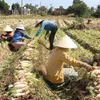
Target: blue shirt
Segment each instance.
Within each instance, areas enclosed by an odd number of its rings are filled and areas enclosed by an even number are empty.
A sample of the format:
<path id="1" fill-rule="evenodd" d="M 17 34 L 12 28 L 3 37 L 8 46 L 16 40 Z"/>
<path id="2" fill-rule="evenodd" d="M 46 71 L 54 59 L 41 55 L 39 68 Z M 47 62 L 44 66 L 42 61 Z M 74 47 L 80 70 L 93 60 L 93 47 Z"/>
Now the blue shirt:
<path id="1" fill-rule="evenodd" d="M 23 33 L 17 30 L 14 32 L 14 35 L 12 39 L 12 42 L 20 42 L 22 39 L 24 37 L 28 39 L 30 39 L 30 37 Z"/>
<path id="2" fill-rule="evenodd" d="M 43 29 L 47 31 L 47 32 L 51 31 L 54 27 L 57 27 L 57 24 L 51 21 L 43 21 L 41 25 L 39 30 L 37 31 L 36 36 L 37 36 L 41 33 Z"/>

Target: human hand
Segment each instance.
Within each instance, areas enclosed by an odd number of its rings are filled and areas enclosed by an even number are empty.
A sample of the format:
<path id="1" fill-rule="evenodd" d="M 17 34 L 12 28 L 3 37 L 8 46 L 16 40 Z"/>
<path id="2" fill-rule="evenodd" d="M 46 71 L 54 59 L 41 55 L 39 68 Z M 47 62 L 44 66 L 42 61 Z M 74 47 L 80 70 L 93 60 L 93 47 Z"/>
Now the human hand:
<path id="1" fill-rule="evenodd" d="M 90 71 L 94 68 L 92 66 L 85 63 L 83 65 L 84 69 L 85 67 L 87 71 Z"/>

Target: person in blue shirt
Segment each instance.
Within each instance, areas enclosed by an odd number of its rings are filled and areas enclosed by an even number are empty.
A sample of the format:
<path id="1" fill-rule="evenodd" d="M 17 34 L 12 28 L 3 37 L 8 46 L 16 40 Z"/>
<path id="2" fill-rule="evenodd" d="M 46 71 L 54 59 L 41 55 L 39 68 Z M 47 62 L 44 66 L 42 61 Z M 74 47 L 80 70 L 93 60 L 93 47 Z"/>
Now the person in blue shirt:
<path id="1" fill-rule="evenodd" d="M 23 24 L 19 24 L 16 28 L 15 33 L 14 31 L 14 35 L 11 42 L 12 46 L 16 48 L 17 49 L 18 49 L 25 44 L 22 42 L 22 38 L 24 37 L 28 39 L 31 39 L 29 36 L 24 33 L 25 28 L 24 28 Z"/>
<path id="2" fill-rule="evenodd" d="M 57 24 L 51 21 L 45 20 L 40 21 L 37 25 L 36 23 L 35 28 L 40 26 L 40 28 L 37 32 L 35 36 L 37 36 L 44 30 L 46 30 L 46 34 L 45 37 L 46 39 L 46 35 L 50 32 L 48 31 L 51 31 L 49 38 L 50 46 L 50 50 L 54 49 L 53 48 L 53 44 L 55 35 L 58 29 Z"/>

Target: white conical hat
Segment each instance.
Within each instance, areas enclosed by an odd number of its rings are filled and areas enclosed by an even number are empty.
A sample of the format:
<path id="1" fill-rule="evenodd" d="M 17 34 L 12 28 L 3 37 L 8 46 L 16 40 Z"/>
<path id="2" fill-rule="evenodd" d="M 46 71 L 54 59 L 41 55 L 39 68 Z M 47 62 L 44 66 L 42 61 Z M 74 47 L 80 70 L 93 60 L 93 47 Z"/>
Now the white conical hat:
<path id="1" fill-rule="evenodd" d="M 5 32 L 12 32 L 13 30 L 8 24 L 4 29 Z"/>
<path id="2" fill-rule="evenodd" d="M 71 38 L 66 35 L 65 36 L 55 42 L 54 41 L 54 46 L 60 47 L 63 48 L 77 48 L 77 45 L 73 42 Z"/>
<path id="3" fill-rule="evenodd" d="M 18 29 L 25 30 L 24 26 L 22 25 L 24 24 L 20 24 L 15 28 Z"/>

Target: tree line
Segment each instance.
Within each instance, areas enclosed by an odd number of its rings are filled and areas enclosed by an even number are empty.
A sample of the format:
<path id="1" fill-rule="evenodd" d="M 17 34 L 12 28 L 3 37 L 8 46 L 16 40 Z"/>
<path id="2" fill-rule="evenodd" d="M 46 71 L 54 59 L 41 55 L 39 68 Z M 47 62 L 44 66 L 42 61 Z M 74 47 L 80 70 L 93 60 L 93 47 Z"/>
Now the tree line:
<path id="1" fill-rule="evenodd" d="M 82 17 L 89 17 L 94 16 L 92 17 L 100 18 L 100 5 L 97 6 L 97 8 L 92 7 L 90 8 L 85 4 L 86 3 L 81 0 L 73 0 L 73 1 L 72 5 L 65 9 L 61 6 L 57 9 L 59 10 L 60 9 L 64 9 L 65 11 L 64 15 L 68 15 L 71 14 L 75 16 Z M 52 7 L 48 8 L 45 6 L 38 7 L 38 5 L 33 6 L 31 3 L 29 5 L 28 3 L 23 6 L 25 7 L 27 7 L 25 8 L 30 9 L 30 14 L 39 14 L 43 16 L 50 14 L 48 15 L 54 15 L 55 9 Z M 11 10 L 9 10 L 10 7 L 4 0 L 0 0 L 0 13 L 3 14 L 8 15 L 12 13 L 9 13 L 13 10 L 18 10 L 19 14 L 21 14 L 21 7 L 19 3 L 13 3 L 11 6 Z"/>

